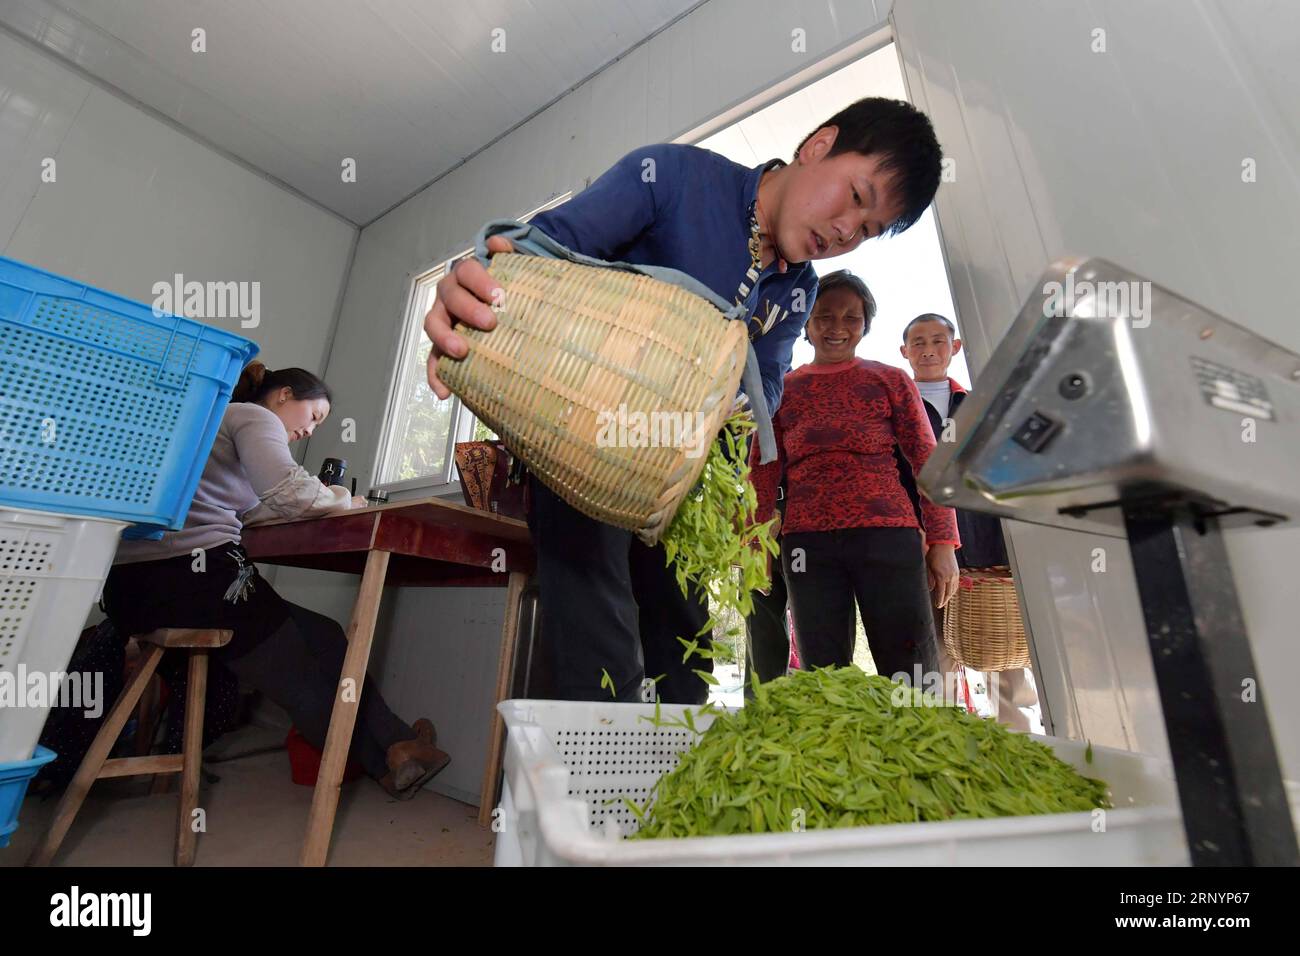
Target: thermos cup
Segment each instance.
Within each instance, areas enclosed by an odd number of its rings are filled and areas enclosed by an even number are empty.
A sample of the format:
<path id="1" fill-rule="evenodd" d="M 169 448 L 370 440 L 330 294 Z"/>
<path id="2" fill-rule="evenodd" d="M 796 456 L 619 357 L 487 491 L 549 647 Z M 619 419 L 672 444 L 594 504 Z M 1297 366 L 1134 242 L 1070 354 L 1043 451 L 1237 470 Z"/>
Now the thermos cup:
<path id="1" fill-rule="evenodd" d="M 344 478 L 348 465 L 347 460 L 338 458 L 325 458 L 319 476 L 320 481 L 327 486 L 344 484 Z"/>

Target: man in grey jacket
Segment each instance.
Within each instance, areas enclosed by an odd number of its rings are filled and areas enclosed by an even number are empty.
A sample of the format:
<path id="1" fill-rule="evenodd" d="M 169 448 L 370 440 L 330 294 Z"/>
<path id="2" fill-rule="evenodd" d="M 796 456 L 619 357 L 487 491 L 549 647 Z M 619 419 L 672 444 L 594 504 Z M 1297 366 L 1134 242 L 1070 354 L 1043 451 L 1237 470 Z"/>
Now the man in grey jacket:
<path id="1" fill-rule="evenodd" d="M 943 440 L 945 422 L 951 419 L 968 392 L 947 374 L 953 357 L 961 350 L 961 342 L 951 321 L 937 314 L 927 313 L 914 318 L 904 330 L 901 353 L 910 365 L 937 440 Z M 1013 730 L 1043 733 L 1033 674 L 1029 668 L 987 673 L 983 678 L 996 719 Z M 956 554 L 960 568 L 1009 567 L 1009 562 L 999 520 L 994 516 L 958 510 L 957 519 L 962 546 Z M 947 688 L 959 668 L 946 652 L 942 638 L 944 609 L 935 609 L 935 617 L 939 664 Z M 914 502 L 920 502 L 910 467 L 896 449 L 902 480 Z"/>

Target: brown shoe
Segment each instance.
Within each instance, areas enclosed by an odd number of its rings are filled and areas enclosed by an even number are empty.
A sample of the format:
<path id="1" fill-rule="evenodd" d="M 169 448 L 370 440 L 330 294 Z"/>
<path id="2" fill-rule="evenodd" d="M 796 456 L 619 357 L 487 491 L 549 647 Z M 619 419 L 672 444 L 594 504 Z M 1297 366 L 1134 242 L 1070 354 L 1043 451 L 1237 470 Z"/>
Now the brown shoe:
<path id="1" fill-rule="evenodd" d="M 416 734 L 416 739 L 423 740 L 436 747 L 437 739 L 437 735 L 436 730 L 432 722 L 426 718 L 420 718 L 411 725 Z"/>
<path id="2" fill-rule="evenodd" d="M 389 770 L 396 772 L 404 765 L 411 761 L 430 763 L 434 760 L 437 749 L 431 742 L 417 738 L 401 741 L 389 746 L 386 752 L 386 762 Z"/>
<path id="3" fill-rule="evenodd" d="M 437 736 L 435 726 L 426 718 L 420 718 L 411 725 L 416 737 L 390 745 L 386 752 L 386 759 L 389 769 L 395 771 L 405 762 L 412 759 L 428 762 L 432 761 L 436 750 Z"/>
<path id="4" fill-rule="evenodd" d="M 395 773 L 390 771 L 382 777 L 375 780 L 388 795 L 396 799 L 401 800 L 406 799 L 400 790 L 396 787 L 395 778 Z"/>
<path id="5" fill-rule="evenodd" d="M 377 781 L 388 794 L 396 799 L 404 801 L 412 799 L 426 782 L 446 767 L 450 762 L 450 756 L 443 751 L 436 750 L 432 761 L 426 763 L 418 760 L 409 760 L 396 770 L 388 773 Z"/>
<path id="6" fill-rule="evenodd" d="M 401 799 L 409 799 L 417 793 L 427 781 L 444 769 L 451 761 L 450 755 L 443 751 L 435 749 L 433 759 L 429 761 L 410 761 L 396 772 L 394 782 L 402 794 Z"/>
<path id="7" fill-rule="evenodd" d="M 379 780 L 380 784 L 391 795 L 404 800 L 412 798 L 421 786 L 450 763 L 450 756 L 436 747 L 436 731 L 431 721 L 422 717 L 411 726 L 416 734 L 415 738 L 393 744 L 386 750 L 386 760 L 390 773 Z"/>

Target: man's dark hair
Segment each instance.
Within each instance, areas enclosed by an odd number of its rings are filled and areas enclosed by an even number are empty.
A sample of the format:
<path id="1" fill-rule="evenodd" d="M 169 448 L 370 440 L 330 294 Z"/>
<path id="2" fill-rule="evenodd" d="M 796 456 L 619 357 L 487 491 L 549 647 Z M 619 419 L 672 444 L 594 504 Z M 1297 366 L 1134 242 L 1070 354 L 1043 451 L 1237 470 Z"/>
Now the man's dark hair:
<path id="1" fill-rule="evenodd" d="M 910 321 L 903 331 L 902 340 L 905 345 L 911 330 L 917 323 L 928 321 L 936 321 L 942 323 L 947 329 L 949 334 L 950 340 L 955 340 L 956 336 L 956 329 L 954 324 L 948 319 L 941 315 L 933 313 L 926 313 L 918 316 Z"/>
<path id="2" fill-rule="evenodd" d="M 838 134 L 828 156 L 832 157 L 847 152 L 881 156 L 880 170 L 894 175 L 899 189 L 903 210 L 900 216 L 885 228 L 885 235 L 898 235 L 915 223 L 932 201 L 940 183 L 942 153 L 930 119 L 906 101 L 875 97 L 858 100 L 823 122 L 801 141 L 796 152 L 823 127 L 838 127 Z"/>
<path id="3" fill-rule="evenodd" d="M 818 292 L 818 299 L 831 290 L 838 288 L 847 288 L 862 300 L 865 319 L 864 323 L 863 336 L 867 335 L 877 311 L 876 301 L 864 281 L 845 268 L 828 274 L 819 279 Z"/>

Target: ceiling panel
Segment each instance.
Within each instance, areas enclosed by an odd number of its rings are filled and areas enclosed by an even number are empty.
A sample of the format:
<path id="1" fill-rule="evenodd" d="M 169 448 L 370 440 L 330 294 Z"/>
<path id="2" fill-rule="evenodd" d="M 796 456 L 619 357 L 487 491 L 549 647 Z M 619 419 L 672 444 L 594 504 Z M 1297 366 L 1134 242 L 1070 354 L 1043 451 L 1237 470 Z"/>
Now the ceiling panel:
<path id="1" fill-rule="evenodd" d="M 357 224 L 365 224 L 543 108 L 567 90 L 698 5 L 702 0 L 477 0 L 472 4 L 447 0 L 89 0 L 0 0 L 0 25 L 35 42 L 213 144 Z M 356 183 L 342 181 L 343 160 L 356 160 Z M 192 50 L 192 30 L 206 31 L 206 52 Z M 492 49 L 496 29 L 504 30 L 504 51 Z"/>

